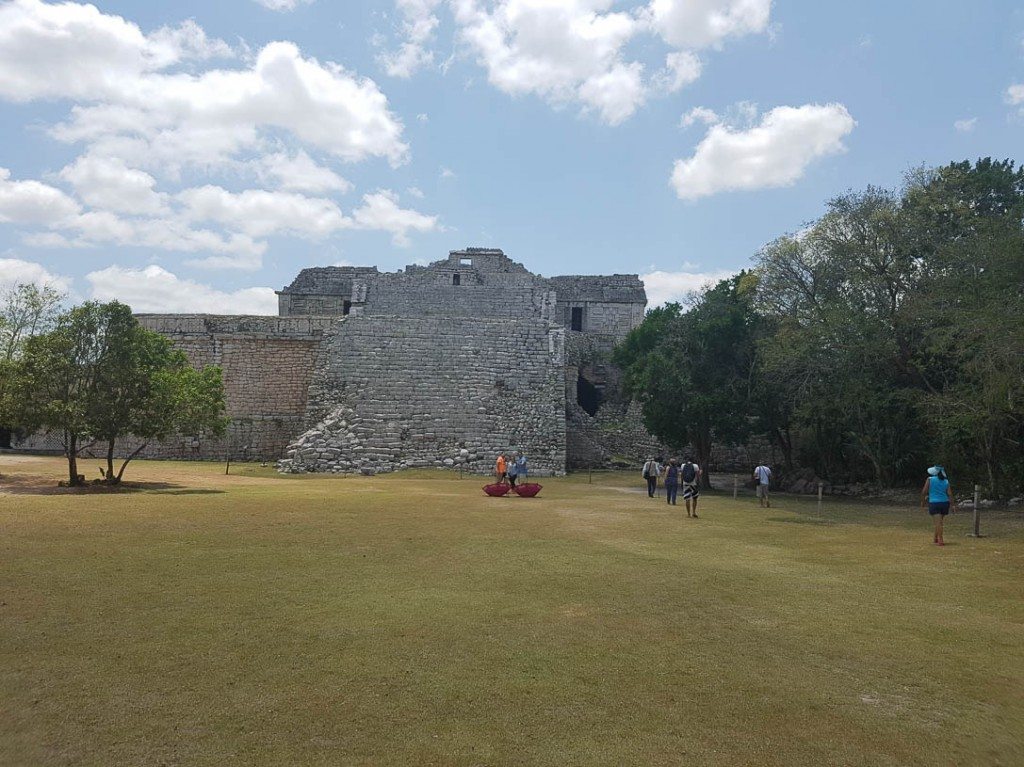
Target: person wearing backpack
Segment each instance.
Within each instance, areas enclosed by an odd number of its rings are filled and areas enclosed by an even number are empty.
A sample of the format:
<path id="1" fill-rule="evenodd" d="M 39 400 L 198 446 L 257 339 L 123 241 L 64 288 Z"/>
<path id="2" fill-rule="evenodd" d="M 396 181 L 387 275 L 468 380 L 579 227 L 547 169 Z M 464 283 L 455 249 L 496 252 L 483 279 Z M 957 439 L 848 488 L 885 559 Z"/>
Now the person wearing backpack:
<path id="1" fill-rule="evenodd" d="M 699 483 L 701 475 L 701 468 L 694 462 L 691 457 L 687 456 L 680 472 L 682 484 L 683 495 L 688 517 L 698 518 L 697 511 L 697 503 L 699 496 Z"/>
<path id="2" fill-rule="evenodd" d="M 660 472 L 660 467 L 657 461 L 653 458 L 649 458 L 645 463 L 643 467 L 643 471 L 642 475 L 647 484 L 648 497 L 654 498 L 657 488 L 657 483 Z"/>
<path id="3" fill-rule="evenodd" d="M 664 485 L 666 492 L 667 502 L 672 505 L 677 505 L 676 500 L 678 491 L 679 473 L 679 466 L 677 458 L 671 458 L 665 473 Z"/>

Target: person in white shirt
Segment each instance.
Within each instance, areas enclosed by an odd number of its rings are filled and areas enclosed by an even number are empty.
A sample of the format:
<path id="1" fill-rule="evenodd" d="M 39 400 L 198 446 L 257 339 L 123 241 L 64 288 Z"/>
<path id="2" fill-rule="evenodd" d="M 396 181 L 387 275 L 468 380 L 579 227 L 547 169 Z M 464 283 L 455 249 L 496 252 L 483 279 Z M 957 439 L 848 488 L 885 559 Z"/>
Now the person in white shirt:
<path id="1" fill-rule="evenodd" d="M 649 458 L 645 463 L 643 467 L 643 477 L 647 483 L 648 496 L 654 498 L 657 488 L 657 484 L 661 471 L 661 467 L 655 458 Z"/>
<path id="2" fill-rule="evenodd" d="M 765 464 L 761 463 L 754 469 L 753 476 L 757 483 L 756 488 L 756 493 L 761 507 L 770 507 L 769 493 L 770 481 L 772 473 L 769 467 Z"/>

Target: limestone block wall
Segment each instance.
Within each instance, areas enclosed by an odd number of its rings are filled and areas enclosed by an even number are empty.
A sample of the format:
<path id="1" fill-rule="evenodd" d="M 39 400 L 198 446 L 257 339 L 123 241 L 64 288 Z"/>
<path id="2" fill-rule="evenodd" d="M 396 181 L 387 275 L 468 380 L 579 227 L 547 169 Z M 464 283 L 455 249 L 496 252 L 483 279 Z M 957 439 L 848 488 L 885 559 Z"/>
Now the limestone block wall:
<path id="1" fill-rule="evenodd" d="M 280 317 L 181 315 L 138 315 L 139 324 L 168 336 L 196 366 L 217 365 L 223 369 L 227 409 L 231 422 L 225 437 L 215 438 L 180 435 L 159 444 L 151 444 L 142 455 L 151 458 L 223 459 L 229 452 L 237 459 L 277 460 L 296 434 L 301 432 L 306 412 L 308 392 L 318 349 L 325 330 L 341 320 L 324 317 Z"/>
<path id="2" fill-rule="evenodd" d="M 500 283 L 478 281 L 478 275 L 469 272 L 442 273 L 442 280 L 433 272 L 426 275 L 383 274 L 366 283 L 366 302 L 360 313 L 368 315 L 409 316 L 439 316 L 482 317 L 516 319 L 542 316 L 549 291 L 541 284 L 537 284 L 531 275 L 504 275 Z M 460 285 L 454 285 L 451 278 L 456 273 L 460 275 Z"/>
<path id="3" fill-rule="evenodd" d="M 564 381 L 564 330 L 541 319 L 505 320 L 491 318 L 350 316 L 327 335 L 319 353 L 307 410 L 307 430 L 288 448 L 288 458 L 279 463 L 280 470 L 346 473 L 391 471 L 399 468 L 460 465 L 480 473 L 488 473 L 498 452 L 523 451 L 534 474 L 564 473 L 566 462 L 566 435 Z"/>

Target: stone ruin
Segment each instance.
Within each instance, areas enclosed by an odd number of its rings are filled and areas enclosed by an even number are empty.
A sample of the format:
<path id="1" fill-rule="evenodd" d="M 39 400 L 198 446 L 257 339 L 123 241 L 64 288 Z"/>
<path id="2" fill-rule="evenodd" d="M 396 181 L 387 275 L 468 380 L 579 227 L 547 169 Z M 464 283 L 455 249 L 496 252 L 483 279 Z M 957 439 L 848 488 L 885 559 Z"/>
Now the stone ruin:
<path id="1" fill-rule="evenodd" d="M 225 438 L 213 439 L 185 435 L 148 448 L 147 457 L 276 461 L 284 472 L 376 473 L 411 467 L 459 467 L 481 473 L 490 471 L 497 453 L 521 450 L 535 475 L 562 474 L 568 469 L 622 462 L 634 465 L 658 446 L 639 424 L 639 410 L 621 395 L 619 371 L 609 362 L 610 350 L 643 320 L 647 297 L 638 275 L 541 277 L 496 249 L 471 248 L 450 252 L 447 259 L 389 274 L 372 267 L 321 267 L 304 269 L 279 295 L 279 316 L 139 315 L 140 323 L 171 338 L 197 364 L 216 364 L 223 367 L 231 425 Z"/>

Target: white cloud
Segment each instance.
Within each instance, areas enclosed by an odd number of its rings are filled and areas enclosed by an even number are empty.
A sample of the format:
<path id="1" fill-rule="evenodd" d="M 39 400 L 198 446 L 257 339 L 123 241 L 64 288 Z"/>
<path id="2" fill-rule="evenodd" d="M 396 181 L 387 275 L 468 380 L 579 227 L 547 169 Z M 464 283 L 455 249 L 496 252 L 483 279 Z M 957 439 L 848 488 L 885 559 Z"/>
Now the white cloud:
<path id="1" fill-rule="evenodd" d="M 676 51 L 667 54 L 665 69 L 657 75 L 656 79 L 659 89 L 671 93 L 676 92 L 699 79 L 703 66 L 699 57 L 690 51 Z"/>
<path id="2" fill-rule="evenodd" d="M 725 124 L 712 125 L 690 158 L 675 162 L 671 179 L 672 185 L 681 199 L 693 200 L 723 191 L 750 190 L 791 185 L 799 179 L 814 160 L 846 150 L 841 140 L 852 131 L 856 123 L 842 104 L 784 106 L 773 109 L 764 115 L 760 123 L 748 129 L 735 129 Z"/>
<path id="3" fill-rule="evenodd" d="M 395 165 L 405 161 L 409 148 L 401 139 L 403 124 L 389 111 L 387 99 L 372 80 L 357 77 L 337 65 L 303 57 L 296 45 L 286 42 L 272 42 L 261 50 L 249 69 L 210 69 L 198 75 L 152 73 L 118 82 L 100 102 L 73 107 L 70 120 L 51 130 L 56 139 L 68 142 L 87 142 L 104 155 L 118 157 L 135 167 L 177 169 L 188 164 L 205 168 L 231 162 L 241 153 L 262 150 L 267 131 L 287 131 L 300 141 L 349 162 L 382 156 Z"/>
<path id="4" fill-rule="evenodd" d="M 54 274 L 41 265 L 37 263 L 14 258 L 0 258 L 0 287 L 5 289 L 20 284 L 32 284 L 42 287 L 48 286 L 63 293 L 68 293 L 71 288 L 71 280 L 64 276 Z"/>
<path id="5" fill-rule="evenodd" d="M 352 184 L 327 167 L 317 164 L 303 149 L 292 155 L 285 153 L 276 153 L 263 156 L 257 164 L 257 174 L 262 181 L 276 181 L 280 188 L 287 191 L 318 193 L 333 191 L 344 193 L 352 190 Z"/>
<path id="6" fill-rule="evenodd" d="M 164 195 L 155 192 L 156 179 L 146 172 L 130 168 L 119 159 L 86 154 L 60 171 L 60 177 L 72 185 L 81 199 L 92 207 L 115 212 L 134 214 L 157 214 L 164 208 Z"/>
<path id="7" fill-rule="evenodd" d="M 277 313 L 277 298 L 272 287 L 256 287 L 227 292 L 214 289 L 209 286 L 182 278 L 156 265 L 138 269 L 113 266 L 89 273 L 85 278 L 90 285 L 91 299 L 103 301 L 118 300 L 130 306 L 135 312 L 170 313 L 254 314 L 272 315 Z"/>
<path id="8" fill-rule="evenodd" d="M 535 94 L 557 104 L 578 101 L 599 111 L 605 121 L 615 124 L 630 115 L 642 101 L 638 79 L 643 66 L 637 63 L 629 65 L 621 58 L 622 49 L 638 30 L 638 23 L 631 14 L 620 12 L 605 12 L 610 5 L 609 0 L 568 0 L 559 4 L 537 0 L 500 0 L 489 11 L 475 0 L 454 0 L 454 12 L 461 40 L 475 53 L 480 64 L 486 68 L 490 82 L 499 89 L 512 95 Z"/>
<path id="9" fill-rule="evenodd" d="M 1024 105 L 1024 83 L 1014 84 L 1008 87 L 1005 93 L 1005 99 L 1007 103 L 1013 106 L 1017 106 Z"/>
<path id="10" fill-rule="evenodd" d="M 699 49 L 720 46 L 727 38 L 765 32 L 769 23 L 771 0 L 652 0 L 643 15 L 645 21 L 666 43 L 681 49 Z"/>
<path id="11" fill-rule="evenodd" d="M 426 123 L 430 120 L 428 114 L 424 113 L 420 113 L 415 116 L 417 121 L 422 123 Z"/>
<path id="12" fill-rule="evenodd" d="M 255 237 L 262 237 L 283 232 L 318 238 L 351 226 L 353 222 L 344 216 L 335 201 L 324 198 L 315 198 L 289 192 L 253 190 L 234 193 L 217 186 L 208 185 L 185 190 L 176 196 L 183 205 L 185 219 L 192 221 L 212 221 Z"/>
<path id="13" fill-rule="evenodd" d="M 736 271 L 720 270 L 707 272 L 693 271 L 685 268 L 679 271 L 666 271 L 656 270 L 640 275 L 645 287 L 649 309 L 670 302 L 681 302 L 691 293 L 699 290 L 705 286 L 733 276 Z"/>
<path id="14" fill-rule="evenodd" d="M 966 133 L 973 131 L 977 124 L 979 118 L 973 118 L 957 120 L 954 123 L 954 128 L 957 132 Z"/>
<path id="15" fill-rule="evenodd" d="M 254 0 L 260 5 L 270 10 L 281 12 L 289 12 L 295 10 L 299 5 L 312 3 L 314 0 Z"/>
<path id="16" fill-rule="evenodd" d="M 499 0 L 486 4 L 478 0 L 450 0 L 459 38 L 487 71 L 490 83 L 510 95 L 535 94 L 556 105 L 576 102 L 610 124 L 623 123 L 653 95 L 675 92 L 699 78 L 703 65 L 696 51 L 720 47 L 729 38 L 769 31 L 770 0 L 653 0 L 630 9 L 614 10 L 622 5 L 611 0 Z M 648 75 L 644 63 L 628 58 L 627 46 L 642 35 L 655 35 L 670 47 L 664 67 Z"/>
<path id="17" fill-rule="evenodd" d="M 52 186 L 33 180 L 11 181 L 9 169 L 0 168 L 0 222 L 17 224 L 58 225 L 73 218 L 80 212 L 81 206 L 64 192 Z"/>
<path id="18" fill-rule="evenodd" d="M 95 6 L 72 3 L 46 4 L 36 0 L 14 0 L 0 6 L 0 95 L 17 102 L 43 98 L 64 98 L 94 100 L 123 97 L 128 85 L 151 73 L 184 61 L 229 54 L 231 49 L 222 41 L 210 39 L 191 21 L 176 29 L 164 28 L 147 37 L 136 25 L 120 17 L 101 13 Z"/>
<path id="19" fill-rule="evenodd" d="M 425 195 L 422 190 L 414 186 L 406 188 L 406 192 L 411 196 L 418 199 L 423 199 Z"/>
<path id="20" fill-rule="evenodd" d="M 434 12 L 441 0 L 396 0 L 396 6 L 403 18 L 402 31 L 403 42 L 397 50 L 383 53 L 377 59 L 390 77 L 408 78 L 418 70 L 433 63 L 434 55 L 429 46 L 440 22 Z"/>
<path id="21" fill-rule="evenodd" d="M 440 229 L 437 216 L 428 216 L 412 210 L 399 208 L 399 197 L 392 191 L 385 189 L 363 196 L 363 205 L 353 211 L 352 217 L 357 228 L 389 231 L 395 244 L 404 246 L 409 244 L 409 231 L 428 232 Z"/>
<path id="22" fill-rule="evenodd" d="M 707 125 L 714 125 L 721 121 L 717 113 L 710 109 L 703 107 L 695 107 L 682 116 L 680 122 L 680 126 L 685 128 L 690 127 L 698 122 Z"/>
<path id="23" fill-rule="evenodd" d="M 450 179 L 455 178 L 457 174 L 451 169 L 447 167 L 442 166 L 439 172 L 440 179 Z"/>
<path id="24" fill-rule="evenodd" d="M 145 33 L 133 22 L 72 1 L 50 4 L 33 0 L 0 2 L 0 98 L 10 101 L 67 100 L 71 105 L 65 121 L 50 127 L 50 135 L 63 142 L 83 145 L 82 153 L 56 176 L 74 191 L 74 196 L 50 184 L 34 180 L 11 181 L 9 172 L 0 168 L 0 221 L 38 228 L 23 234 L 23 241 L 38 247 L 63 248 L 121 245 L 195 254 L 194 264 L 219 268 L 258 269 L 267 244 L 255 238 L 281 233 L 320 237 L 355 225 L 334 200 L 316 195 L 350 192 L 353 186 L 330 165 L 382 157 L 395 167 L 409 157 L 402 124 L 375 82 L 332 63 L 309 58 L 290 42 L 274 42 L 241 59 L 224 41 L 212 39 L 193 21 Z M 275 191 L 255 190 L 232 193 L 213 183 L 172 194 L 163 191 L 163 184 L 178 184 L 185 169 L 192 175 L 248 173 Z M 197 221 L 214 221 L 214 228 L 195 228 Z M 402 210 L 414 224 L 422 214 Z M 279 9 L 295 6 L 296 2 L 276 2 Z M 209 61 L 234 57 L 227 66 Z M 417 226 L 400 228 L 398 238 Z"/>

